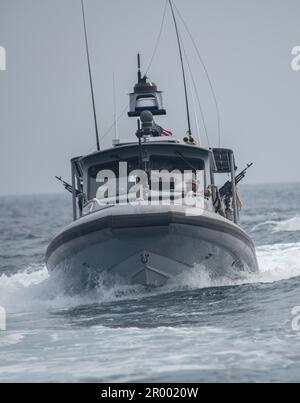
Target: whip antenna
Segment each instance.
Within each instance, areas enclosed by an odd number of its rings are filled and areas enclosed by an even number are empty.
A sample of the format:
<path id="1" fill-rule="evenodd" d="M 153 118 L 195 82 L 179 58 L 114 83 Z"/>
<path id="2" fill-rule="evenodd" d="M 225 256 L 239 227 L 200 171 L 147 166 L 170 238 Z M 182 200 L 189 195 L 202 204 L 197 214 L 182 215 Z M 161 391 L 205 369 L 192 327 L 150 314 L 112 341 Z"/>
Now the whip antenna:
<path id="1" fill-rule="evenodd" d="M 185 96 L 186 110 L 187 116 L 188 130 L 188 134 L 190 140 L 192 136 L 191 128 L 190 115 L 188 98 L 187 91 L 186 79 L 182 53 L 181 44 L 178 28 L 176 17 L 174 12 L 173 5 L 171 0 L 169 0 L 169 3 L 172 14 L 176 32 L 178 46 L 180 58 L 182 72 L 184 87 Z"/>
<path id="2" fill-rule="evenodd" d="M 87 58 L 89 75 L 90 84 L 92 101 L 93 112 L 94 118 L 95 130 L 96 138 L 97 150 L 100 151 L 100 145 L 98 128 L 96 112 L 95 103 L 94 93 L 92 75 L 91 71 L 90 58 L 89 51 L 87 34 L 86 23 L 85 15 L 84 4 L 83 0 L 81 0 L 82 9 L 83 23 L 84 28 L 85 40 Z"/>
<path id="3" fill-rule="evenodd" d="M 115 139 L 117 140 L 119 138 L 118 133 L 118 127 L 117 110 L 116 92 L 115 83 L 115 73 L 113 73 L 113 95 L 114 113 L 114 125 Z"/>

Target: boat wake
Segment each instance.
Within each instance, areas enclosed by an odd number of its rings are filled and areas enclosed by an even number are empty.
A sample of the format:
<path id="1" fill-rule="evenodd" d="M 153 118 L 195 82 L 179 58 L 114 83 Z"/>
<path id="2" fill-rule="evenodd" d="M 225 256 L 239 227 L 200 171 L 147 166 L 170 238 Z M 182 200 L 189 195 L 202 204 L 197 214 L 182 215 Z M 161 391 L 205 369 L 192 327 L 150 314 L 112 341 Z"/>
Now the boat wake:
<path id="1" fill-rule="evenodd" d="M 185 285 L 194 288 L 214 287 L 261 283 L 272 283 L 300 276 L 300 241 L 299 243 L 287 244 L 279 244 L 262 246 L 256 248 L 259 266 L 259 273 L 242 272 L 239 278 L 230 278 L 227 276 L 220 279 L 214 280 L 209 277 L 203 269 L 203 267 L 196 267 L 191 271 L 184 274 L 181 279 L 181 285 Z"/>
<path id="2" fill-rule="evenodd" d="M 280 221 L 270 220 L 256 225 L 252 228 L 252 232 L 262 229 L 270 228 L 272 232 L 295 232 L 300 231 L 300 216 L 296 214 L 296 216 L 289 219 L 284 220 Z"/>
<path id="3" fill-rule="evenodd" d="M 7 311 L 16 312 L 43 310 L 52 310 L 69 308 L 73 306 L 101 302 L 107 302 L 122 299 L 139 298 L 146 295 L 154 295 L 185 290 L 189 290 L 213 287 L 234 286 L 245 284 L 266 283 L 272 283 L 300 276 L 300 243 L 269 245 L 258 247 L 257 252 L 260 270 L 257 274 L 245 272 L 238 278 L 227 277 L 212 280 L 203 266 L 195 266 L 192 270 L 181 275 L 161 288 L 146 290 L 143 286 L 126 284 L 117 281 L 113 284 L 107 282 L 104 276 L 99 279 L 99 285 L 95 290 L 72 296 L 66 295 L 58 278 L 50 276 L 45 266 L 33 266 L 22 272 L 9 276 L 3 273 L 0 277 L 0 306 L 6 307 Z"/>

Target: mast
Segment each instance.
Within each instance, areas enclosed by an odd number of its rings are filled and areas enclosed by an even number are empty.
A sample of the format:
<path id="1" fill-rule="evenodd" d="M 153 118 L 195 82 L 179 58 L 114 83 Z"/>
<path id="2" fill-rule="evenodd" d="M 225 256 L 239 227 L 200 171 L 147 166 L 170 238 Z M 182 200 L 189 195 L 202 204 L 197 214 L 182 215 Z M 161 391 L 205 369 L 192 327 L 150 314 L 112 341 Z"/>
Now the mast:
<path id="1" fill-rule="evenodd" d="M 171 10 L 174 23 L 176 32 L 178 46 L 181 65 L 183 79 L 184 87 L 186 110 L 187 118 L 188 130 L 187 134 L 188 134 L 190 141 L 192 137 L 191 126 L 190 115 L 188 98 L 187 91 L 186 79 L 182 53 L 181 44 L 178 27 L 176 17 L 174 12 L 173 5 L 171 0 L 169 0 L 169 3 Z"/>
<path id="2" fill-rule="evenodd" d="M 141 69 L 140 54 L 139 52 L 137 55 L 138 71 L 138 83 L 140 82 L 142 78 Z"/>
<path id="3" fill-rule="evenodd" d="M 117 141 L 119 137 L 118 134 L 118 127 L 117 110 L 116 97 L 115 80 L 115 75 L 113 72 L 113 95 L 114 113 L 114 130 L 115 138 Z"/>
<path id="4" fill-rule="evenodd" d="M 81 0 L 82 10 L 83 22 L 85 38 L 86 52 L 88 65 L 89 77 L 91 93 L 92 101 L 93 112 L 95 129 L 97 151 L 100 151 L 100 144 L 98 128 L 97 117 L 96 113 L 95 102 L 93 84 L 91 69 L 90 58 L 89 51 L 87 34 L 86 23 L 85 15 L 84 4 L 83 0 Z"/>

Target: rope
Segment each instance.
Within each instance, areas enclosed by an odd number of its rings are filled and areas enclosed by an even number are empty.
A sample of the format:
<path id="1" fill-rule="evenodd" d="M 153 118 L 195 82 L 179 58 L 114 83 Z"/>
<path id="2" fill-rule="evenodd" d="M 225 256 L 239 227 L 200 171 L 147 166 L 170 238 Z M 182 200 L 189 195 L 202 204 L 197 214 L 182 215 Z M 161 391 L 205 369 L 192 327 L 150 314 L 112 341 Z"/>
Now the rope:
<path id="1" fill-rule="evenodd" d="M 153 52 L 149 63 L 146 71 L 145 75 L 147 75 L 151 67 L 157 52 L 161 37 L 163 29 L 166 16 L 167 8 L 168 4 L 168 0 L 166 0 L 163 12 L 163 15 L 161 23 L 159 32 Z M 108 128 L 100 138 L 100 141 L 106 137 L 112 130 L 114 128 L 115 122 L 110 126 Z M 116 122 L 120 122 L 119 121 L 124 115 L 125 114 L 128 107 L 128 103 L 126 103 L 126 104 L 122 110 L 122 112 L 118 116 L 116 120 Z M 97 147 L 97 144 L 94 144 L 86 153 L 86 154 L 90 153 L 93 149 Z"/>
<path id="2" fill-rule="evenodd" d="M 101 137 L 101 140 L 105 138 L 111 131 L 114 127 L 115 123 L 114 121 L 104 133 Z M 117 122 L 123 117 L 126 112 L 128 108 L 128 104 L 127 102 L 123 109 L 121 113 L 119 114 L 117 118 Z"/>
<path id="3" fill-rule="evenodd" d="M 201 63 L 208 81 L 210 88 L 214 101 L 216 109 L 217 118 L 218 126 L 218 138 L 219 148 L 221 144 L 221 126 L 220 111 L 215 91 L 214 90 L 211 78 L 210 77 L 207 69 L 196 43 L 191 33 L 191 32 L 186 23 L 180 12 L 174 3 L 173 2 L 174 7 L 188 34 L 191 40 L 196 52 L 199 59 Z"/>
<path id="4" fill-rule="evenodd" d="M 147 75 L 152 65 L 154 59 L 156 55 L 160 41 L 164 25 L 166 14 L 167 10 L 168 0 L 166 0 L 164 8 L 163 15 L 161 23 L 159 32 L 154 49 L 150 61 L 146 70 L 145 75 Z"/>
<path id="5" fill-rule="evenodd" d="M 100 138 L 101 141 L 104 138 L 111 132 L 115 125 L 115 122 L 110 126 L 108 128 Z M 117 118 L 117 122 L 122 118 L 127 110 L 128 106 L 128 104 L 127 102 L 123 109 L 121 113 L 119 114 Z M 97 144 L 95 144 L 87 151 L 86 151 L 85 155 L 88 154 L 96 148 L 97 148 Z"/>
<path id="6" fill-rule="evenodd" d="M 95 103 L 95 99 L 93 85 L 93 80 L 92 76 L 90 58 L 88 42 L 87 33 L 86 22 L 85 15 L 84 4 L 83 0 L 81 0 L 82 11 L 83 23 L 85 39 L 86 51 L 87 60 L 88 64 L 88 68 L 90 85 L 92 101 L 93 115 L 94 119 L 95 131 L 97 145 L 97 149 L 99 152 L 100 148 L 100 144 L 98 128 L 97 117 Z"/>
<path id="7" fill-rule="evenodd" d="M 183 47 L 184 53 L 187 63 L 190 75 L 193 85 L 197 100 L 197 101 L 199 108 L 204 129 L 204 130 L 206 137 L 208 146 L 210 147 L 210 142 L 207 128 L 206 124 L 205 119 L 203 108 L 201 103 L 199 95 L 195 81 L 189 61 L 184 45 Z"/>
<path id="8" fill-rule="evenodd" d="M 181 42 L 179 34 L 178 26 L 176 18 L 173 7 L 173 4 L 171 0 L 168 0 L 172 14 L 173 19 L 177 38 L 178 47 L 181 65 L 182 74 L 184 87 L 185 101 L 186 105 L 186 109 L 188 128 L 188 135 L 190 139 L 192 136 L 190 119 L 189 106 L 187 91 L 186 82 L 185 72 L 183 58 L 181 46 Z"/>

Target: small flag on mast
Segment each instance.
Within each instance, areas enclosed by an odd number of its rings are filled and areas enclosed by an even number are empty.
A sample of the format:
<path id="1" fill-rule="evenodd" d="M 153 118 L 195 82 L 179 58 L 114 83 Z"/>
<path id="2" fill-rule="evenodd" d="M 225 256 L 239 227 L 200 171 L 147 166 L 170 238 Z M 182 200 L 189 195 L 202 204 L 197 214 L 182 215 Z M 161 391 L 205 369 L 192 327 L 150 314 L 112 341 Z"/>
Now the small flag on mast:
<path id="1" fill-rule="evenodd" d="M 158 134 L 158 136 L 171 136 L 174 134 L 170 131 L 165 129 L 160 126 L 155 122 L 153 122 L 153 126 L 154 130 L 156 130 Z"/>

